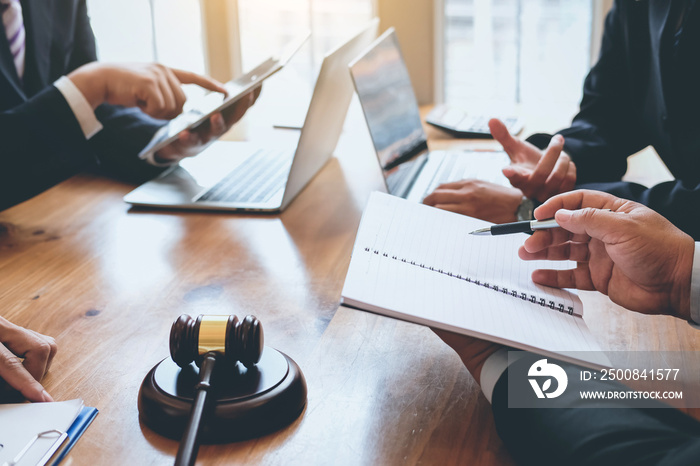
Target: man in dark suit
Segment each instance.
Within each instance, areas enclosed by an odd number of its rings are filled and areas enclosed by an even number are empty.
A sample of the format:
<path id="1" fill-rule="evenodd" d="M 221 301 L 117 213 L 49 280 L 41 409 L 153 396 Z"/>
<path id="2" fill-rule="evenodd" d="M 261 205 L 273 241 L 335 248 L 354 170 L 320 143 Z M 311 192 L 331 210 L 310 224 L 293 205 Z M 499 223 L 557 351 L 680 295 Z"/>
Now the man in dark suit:
<path id="1" fill-rule="evenodd" d="M 0 122 L 0 210 L 22 201 L 83 170 L 98 170 L 138 182 L 156 174 L 166 165 L 194 152 L 209 138 L 222 134 L 254 101 L 253 95 L 241 100 L 226 118 L 216 115 L 202 133 L 185 135 L 174 145 L 159 154 L 141 153 L 167 121 L 181 112 L 185 97 L 180 87 L 181 83 L 194 83 L 211 90 L 226 92 L 220 84 L 209 78 L 157 65 L 109 65 L 96 63 L 95 41 L 89 22 L 85 0 L 0 0 Z"/>
<path id="2" fill-rule="evenodd" d="M 607 16 L 599 60 L 586 77 L 580 111 L 570 127 L 558 132 L 564 138 L 543 134 L 532 135 L 526 143 L 511 137 L 501 122 L 493 119 L 490 123 L 492 133 L 510 155 L 512 162 L 504 171 L 514 188 L 505 190 L 477 180 L 467 180 L 440 187 L 424 200 L 428 204 L 497 222 L 515 221 L 519 210 L 523 220 L 532 209 L 526 208 L 531 201 L 543 202 L 552 195 L 578 187 L 601 190 L 648 205 L 696 239 L 700 239 L 700 222 L 687 212 L 696 212 L 700 202 L 700 84 L 700 9 L 694 0 L 617 0 Z M 676 179 L 647 188 L 637 184 L 619 181 L 626 170 L 627 157 L 650 145 L 655 149 Z"/>
<path id="3" fill-rule="evenodd" d="M 543 285 L 601 291 L 623 307 L 647 314 L 666 314 L 687 320 L 694 325 L 700 324 L 700 247 L 691 238 L 658 214 L 642 205 L 601 192 L 578 190 L 553 197 L 534 212 L 538 219 L 555 217 L 562 228 L 537 232 L 527 239 L 520 251 L 521 258 L 529 260 L 573 260 L 578 264 L 573 270 L 538 270 L 533 273 L 533 280 Z M 697 464 L 700 459 L 700 422 L 656 401 L 641 403 L 644 407 L 632 406 L 630 401 L 622 399 L 588 401 L 581 398 L 577 387 L 556 400 L 557 408 L 509 408 L 509 386 L 520 387 L 520 377 L 508 377 L 524 369 L 515 367 L 520 361 L 509 361 L 504 347 L 485 341 L 437 330 L 437 334 L 456 351 L 491 403 L 498 432 L 513 456 L 523 464 L 589 464 L 684 465 Z M 628 388 L 612 381 L 590 380 L 584 390 L 603 392 L 627 392 Z M 571 364 L 556 362 L 568 373 L 569 387 L 580 379 L 581 368 Z M 697 369 L 698 360 L 691 358 L 690 363 Z"/>

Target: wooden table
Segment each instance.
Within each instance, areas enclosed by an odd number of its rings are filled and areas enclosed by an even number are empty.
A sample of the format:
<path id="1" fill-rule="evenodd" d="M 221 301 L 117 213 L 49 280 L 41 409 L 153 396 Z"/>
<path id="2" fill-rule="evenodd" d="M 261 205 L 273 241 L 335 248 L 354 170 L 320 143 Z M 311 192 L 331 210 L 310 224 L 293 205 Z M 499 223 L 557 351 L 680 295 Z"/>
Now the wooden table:
<path id="1" fill-rule="evenodd" d="M 141 381 L 152 366 L 168 355 L 167 341 L 171 323 L 179 314 L 219 313 L 256 314 L 264 324 L 267 344 L 287 353 L 298 362 L 307 377 L 308 405 L 297 421 L 281 431 L 256 440 L 200 448 L 200 464 L 512 464 L 512 460 L 497 436 L 488 403 L 456 355 L 426 328 L 339 307 L 340 294 L 362 208 L 372 190 L 383 189 L 381 176 L 362 120 L 355 120 L 341 140 L 336 156 L 281 216 L 133 210 L 120 199 L 134 186 L 88 175 L 79 175 L 14 208 L 0 212 L 0 307 L 2 315 L 15 323 L 55 337 L 60 348 L 44 386 L 58 401 L 80 397 L 101 412 L 70 455 L 67 464 L 171 464 L 178 444 L 157 435 L 138 422 L 137 395 Z M 586 320 L 604 347 L 615 349 L 700 349 L 700 333 L 672 318 L 640 316 L 620 309 L 598 294 L 585 293 Z M 439 146 L 461 146 L 431 131 Z"/>

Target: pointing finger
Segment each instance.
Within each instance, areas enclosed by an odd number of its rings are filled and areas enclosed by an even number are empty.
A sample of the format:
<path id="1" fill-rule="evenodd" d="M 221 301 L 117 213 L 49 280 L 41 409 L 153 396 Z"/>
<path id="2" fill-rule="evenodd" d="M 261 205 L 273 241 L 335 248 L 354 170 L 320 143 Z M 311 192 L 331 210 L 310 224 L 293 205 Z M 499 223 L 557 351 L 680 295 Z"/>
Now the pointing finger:
<path id="1" fill-rule="evenodd" d="M 187 71 L 171 68 L 173 73 L 182 84 L 194 84 L 211 91 L 219 92 L 227 95 L 228 93 L 222 83 L 212 78 Z"/>

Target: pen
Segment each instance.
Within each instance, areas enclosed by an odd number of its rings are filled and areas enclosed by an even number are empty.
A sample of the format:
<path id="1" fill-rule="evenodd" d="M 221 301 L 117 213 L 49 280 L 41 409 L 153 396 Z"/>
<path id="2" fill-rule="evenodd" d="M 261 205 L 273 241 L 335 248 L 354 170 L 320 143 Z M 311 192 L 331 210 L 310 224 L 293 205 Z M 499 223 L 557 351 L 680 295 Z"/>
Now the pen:
<path id="1" fill-rule="evenodd" d="M 525 221 L 495 225 L 473 231 L 469 234 L 476 235 L 502 235 L 516 233 L 531 233 L 537 230 L 544 229 L 555 228 L 559 227 L 555 219 Z"/>
<path id="2" fill-rule="evenodd" d="M 552 219 L 526 221 L 516 222 L 496 225 L 472 231 L 470 234 L 475 235 L 501 235 L 517 233 L 532 233 L 537 230 L 555 228 L 559 227 L 555 219 L 551 218 Z M 609 212 L 612 210 L 610 209 L 600 209 Z"/>

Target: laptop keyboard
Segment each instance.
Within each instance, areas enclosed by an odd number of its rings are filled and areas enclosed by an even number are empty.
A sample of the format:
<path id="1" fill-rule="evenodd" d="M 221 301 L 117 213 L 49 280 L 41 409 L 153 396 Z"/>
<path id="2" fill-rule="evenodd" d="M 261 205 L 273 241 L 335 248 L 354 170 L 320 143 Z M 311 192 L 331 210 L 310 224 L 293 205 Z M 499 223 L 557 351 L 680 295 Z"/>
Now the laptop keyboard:
<path id="1" fill-rule="evenodd" d="M 412 167 L 410 163 L 405 163 L 398 166 L 396 170 L 389 176 L 386 179 L 389 194 L 390 193 L 395 194 L 400 191 L 409 180 L 413 174 Z"/>
<path id="2" fill-rule="evenodd" d="M 454 127 L 458 130 L 468 132 L 490 134 L 490 130 L 488 126 L 489 117 L 478 116 L 480 117 L 469 117 L 454 123 Z M 503 118 L 502 121 L 509 130 L 518 122 L 517 118 Z"/>
<path id="3" fill-rule="evenodd" d="M 267 150 L 258 150 L 216 184 L 210 188 L 199 197 L 196 202 L 254 203 L 264 203 L 268 201 L 285 186 L 293 158 L 293 151 Z"/>
<path id="4" fill-rule="evenodd" d="M 434 191 L 438 186 L 447 182 L 465 179 L 474 178 L 490 182 L 501 185 L 510 186 L 509 182 L 502 173 L 501 170 L 508 162 L 506 157 L 495 157 L 486 153 L 465 154 L 461 150 L 447 153 L 437 172 L 428 188 L 424 194 L 426 196 Z"/>

